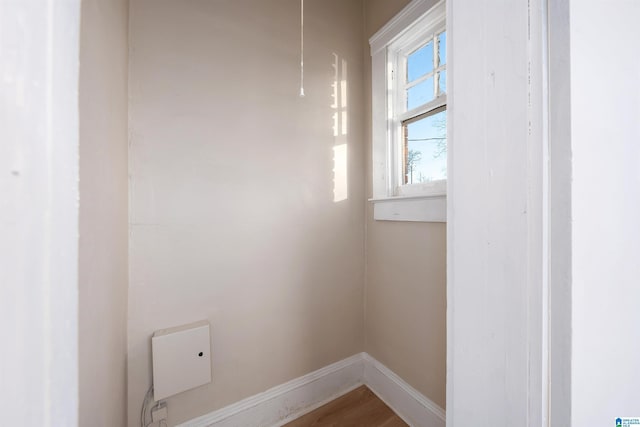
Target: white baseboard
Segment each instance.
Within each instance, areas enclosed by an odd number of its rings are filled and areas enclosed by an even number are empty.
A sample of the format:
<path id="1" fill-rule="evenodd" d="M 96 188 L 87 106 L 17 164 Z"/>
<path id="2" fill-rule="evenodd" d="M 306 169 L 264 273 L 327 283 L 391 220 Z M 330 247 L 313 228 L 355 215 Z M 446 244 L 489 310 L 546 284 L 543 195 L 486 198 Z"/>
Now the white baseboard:
<path id="1" fill-rule="evenodd" d="M 362 381 L 364 374 L 364 360 L 361 353 L 353 356 L 238 402 L 200 417 L 193 419 L 182 424 L 177 427 L 279 427 L 362 385 Z"/>
<path id="2" fill-rule="evenodd" d="M 369 355 L 364 353 L 365 366 L 364 383 L 383 401 L 390 407 L 408 424 L 415 427 L 445 427 L 445 410 L 427 398 L 408 384 L 393 372 Z"/>
<path id="3" fill-rule="evenodd" d="M 279 427 L 365 384 L 412 427 L 445 427 L 445 411 L 411 387 L 394 373 L 367 354 L 360 353 L 266 391 L 205 415 L 183 423 L 177 427 Z"/>

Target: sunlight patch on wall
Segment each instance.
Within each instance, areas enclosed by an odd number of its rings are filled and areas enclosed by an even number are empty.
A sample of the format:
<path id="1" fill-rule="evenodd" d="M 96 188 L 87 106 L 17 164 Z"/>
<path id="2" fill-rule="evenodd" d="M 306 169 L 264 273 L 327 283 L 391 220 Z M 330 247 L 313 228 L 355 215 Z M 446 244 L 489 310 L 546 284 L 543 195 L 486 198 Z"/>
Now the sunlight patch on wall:
<path id="1" fill-rule="evenodd" d="M 332 84 L 332 101 L 331 108 L 333 111 L 332 117 L 333 121 L 333 132 L 334 138 L 333 155 L 334 203 L 348 199 L 348 172 L 347 151 L 348 141 L 347 137 L 348 133 L 347 94 L 347 61 L 340 58 L 338 54 L 333 53 L 333 60 L 334 78 Z"/>
<path id="2" fill-rule="evenodd" d="M 333 147 L 334 159 L 333 157 L 334 167 L 333 171 L 334 175 L 334 202 L 339 202 L 348 198 L 347 162 L 347 143 Z"/>

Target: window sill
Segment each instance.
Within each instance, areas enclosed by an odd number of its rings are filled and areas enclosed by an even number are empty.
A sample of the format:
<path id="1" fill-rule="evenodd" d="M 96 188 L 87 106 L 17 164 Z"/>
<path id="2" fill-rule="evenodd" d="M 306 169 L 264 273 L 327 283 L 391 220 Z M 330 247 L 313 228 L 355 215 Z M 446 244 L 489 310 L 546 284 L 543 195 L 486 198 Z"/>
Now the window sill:
<path id="1" fill-rule="evenodd" d="M 401 196 L 369 199 L 374 205 L 374 220 L 399 221 L 428 222 L 446 222 L 446 193 L 437 193 L 436 194 L 409 196 Z"/>

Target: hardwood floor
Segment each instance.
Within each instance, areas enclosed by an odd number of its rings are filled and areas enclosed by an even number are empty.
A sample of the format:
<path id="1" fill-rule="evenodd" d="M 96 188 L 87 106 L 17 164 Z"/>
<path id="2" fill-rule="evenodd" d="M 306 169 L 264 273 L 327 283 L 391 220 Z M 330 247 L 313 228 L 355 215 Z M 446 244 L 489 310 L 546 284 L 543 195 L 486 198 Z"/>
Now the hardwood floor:
<path id="1" fill-rule="evenodd" d="M 409 427 L 406 423 L 399 417 L 366 386 L 362 386 L 349 393 L 287 424 L 282 427 Z"/>

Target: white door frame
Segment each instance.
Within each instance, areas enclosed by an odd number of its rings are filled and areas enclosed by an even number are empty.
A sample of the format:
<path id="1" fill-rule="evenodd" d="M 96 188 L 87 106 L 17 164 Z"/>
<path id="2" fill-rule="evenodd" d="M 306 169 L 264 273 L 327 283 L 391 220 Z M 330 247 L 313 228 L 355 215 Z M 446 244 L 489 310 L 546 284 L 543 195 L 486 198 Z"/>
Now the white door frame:
<path id="1" fill-rule="evenodd" d="M 500 414 L 506 420 L 521 422 L 527 426 L 570 425 L 571 401 L 571 181 L 568 2 L 540 0 L 510 4 L 502 10 L 493 2 L 473 0 L 447 0 L 448 47 L 454 54 L 449 56 L 449 100 L 448 137 L 454 149 L 448 151 L 447 244 L 447 424 L 456 427 L 461 423 L 480 426 L 489 419 L 499 423 L 494 416 Z M 491 43 L 509 38 L 515 49 L 526 49 L 530 67 L 527 79 L 508 79 L 513 63 L 506 57 L 511 53 L 492 53 L 491 58 L 497 61 L 497 75 L 491 75 L 492 66 L 477 62 L 474 93 L 467 96 L 464 102 L 468 119 L 470 105 L 499 107 L 501 102 L 528 91 L 528 128 L 526 142 L 526 162 L 520 150 L 512 159 L 509 153 L 497 152 L 490 143 L 487 154 L 518 166 L 499 169 L 500 173 L 513 173 L 516 179 L 523 179 L 520 170 L 526 170 L 526 208 L 522 212 L 526 219 L 526 232 L 506 237 L 487 235 L 491 215 L 500 214 L 500 208 L 489 205 L 498 193 L 513 194 L 514 188 L 504 184 L 511 176 L 492 177 L 493 172 L 479 166 L 460 181 L 469 195 L 469 179 L 482 179 L 498 186 L 498 192 L 485 190 L 488 197 L 477 204 L 478 211 L 464 217 L 463 231 L 473 233 L 471 243 L 478 249 L 480 240 L 506 248 L 526 248 L 526 255 L 517 254 L 514 264 L 519 272 L 504 275 L 506 281 L 519 277 L 526 291 L 520 294 L 513 292 L 496 295 L 496 289 L 508 289 L 514 283 L 496 283 L 482 279 L 483 271 L 474 271 L 478 278 L 477 286 L 487 286 L 489 291 L 475 293 L 488 300 L 478 302 L 483 307 L 470 315 L 479 317 L 470 334 L 456 337 L 456 322 L 462 320 L 465 325 L 473 324 L 459 306 L 472 307 L 474 303 L 455 300 L 475 286 L 465 274 L 466 283 L 458 282 L 465 268 L 491 263 L 494 278 L 501 262 L 508 268 L 508 260 L 495 258 L 499 250 L 481 264 L 469 263 L 468 247 L 465 265 L 457 265 L 459 248 L 454 245 L 463 241 L 456 235 L 460 218 L 456 213 L 457 180 L 455 146 L 470 147 L 472 142 L 456 140 L 463 122 L 456 123 L 456 100 L 469 84 L 455 85 L 456 53 L 481 49 L 480 36 L 455 27 L 462 15 L 466 19 L 475 17 L 476 22 L 489 19 L 497 28 L 486 30 L 485 43 Z M 496 384 L 487 384 L 490 375 L 480 374 L 475 378 L 457 378 L 454 352 L 469 351 L 487 345 L 491 350 L 478 349 L 484 358 L 484 368 L 495 369 Z M 502 332 L 496 325 L 508 311 L 503 311 L 483 324 L 482 314 L 501 310 L 500 304 L 508 304 L 527 313 L 514 319 L 514 328 Z M 515 229 L 522 230 L 522 222 L 510 205 L 505 216 Z M 475 391 L 486 387 L 487 399 L 479 393 L 475 401 L 465 389 L 463 399 L 457 399 L 468 384 Z M 508 342 L 526 342 L 527 355 L 509 350 Z M 498 409 L 493 405 L 502 396 L 513 397 L 517 410 L 506 402 Z M 521 121 L 506 132 L 522 134 L 527 122 Z M 475 123 L 477 130 L 488 132 L 499 128 Z M 493 92 L 491 78 L 497 79 L 502 86 Z M 504 20 L 519 19 L 518 25 L 502 25 Z M 529 33 L 526 47 L 522 37 L 525 29 Z M 522 331 L 522 341 L 517 340 L 515 331 Z M 509 143 L 524 144 L 524 138 Z M 463 357 L 466 363 L 472 363 L 471 357 Z M 465 375 L 474 371 L 467 365 Z M 475 30 L 482 29 L 482 24 L 474 25 Z M 478 336 L 490 339 L 481 343 Z M 475 110 L 480 116 L 486 111 Z"/>
<path id="2" fill-rule="evenodd" d="M 0 355 L 0 399 L 2 424 L 25 426 L 76 426 L 78 418 L 78 341 L 77 308 L 78 286 L 78 83 L 80 0 L 5 0 L 0 3 L 0 162 L 0 315 L 2 351 Z"/>

